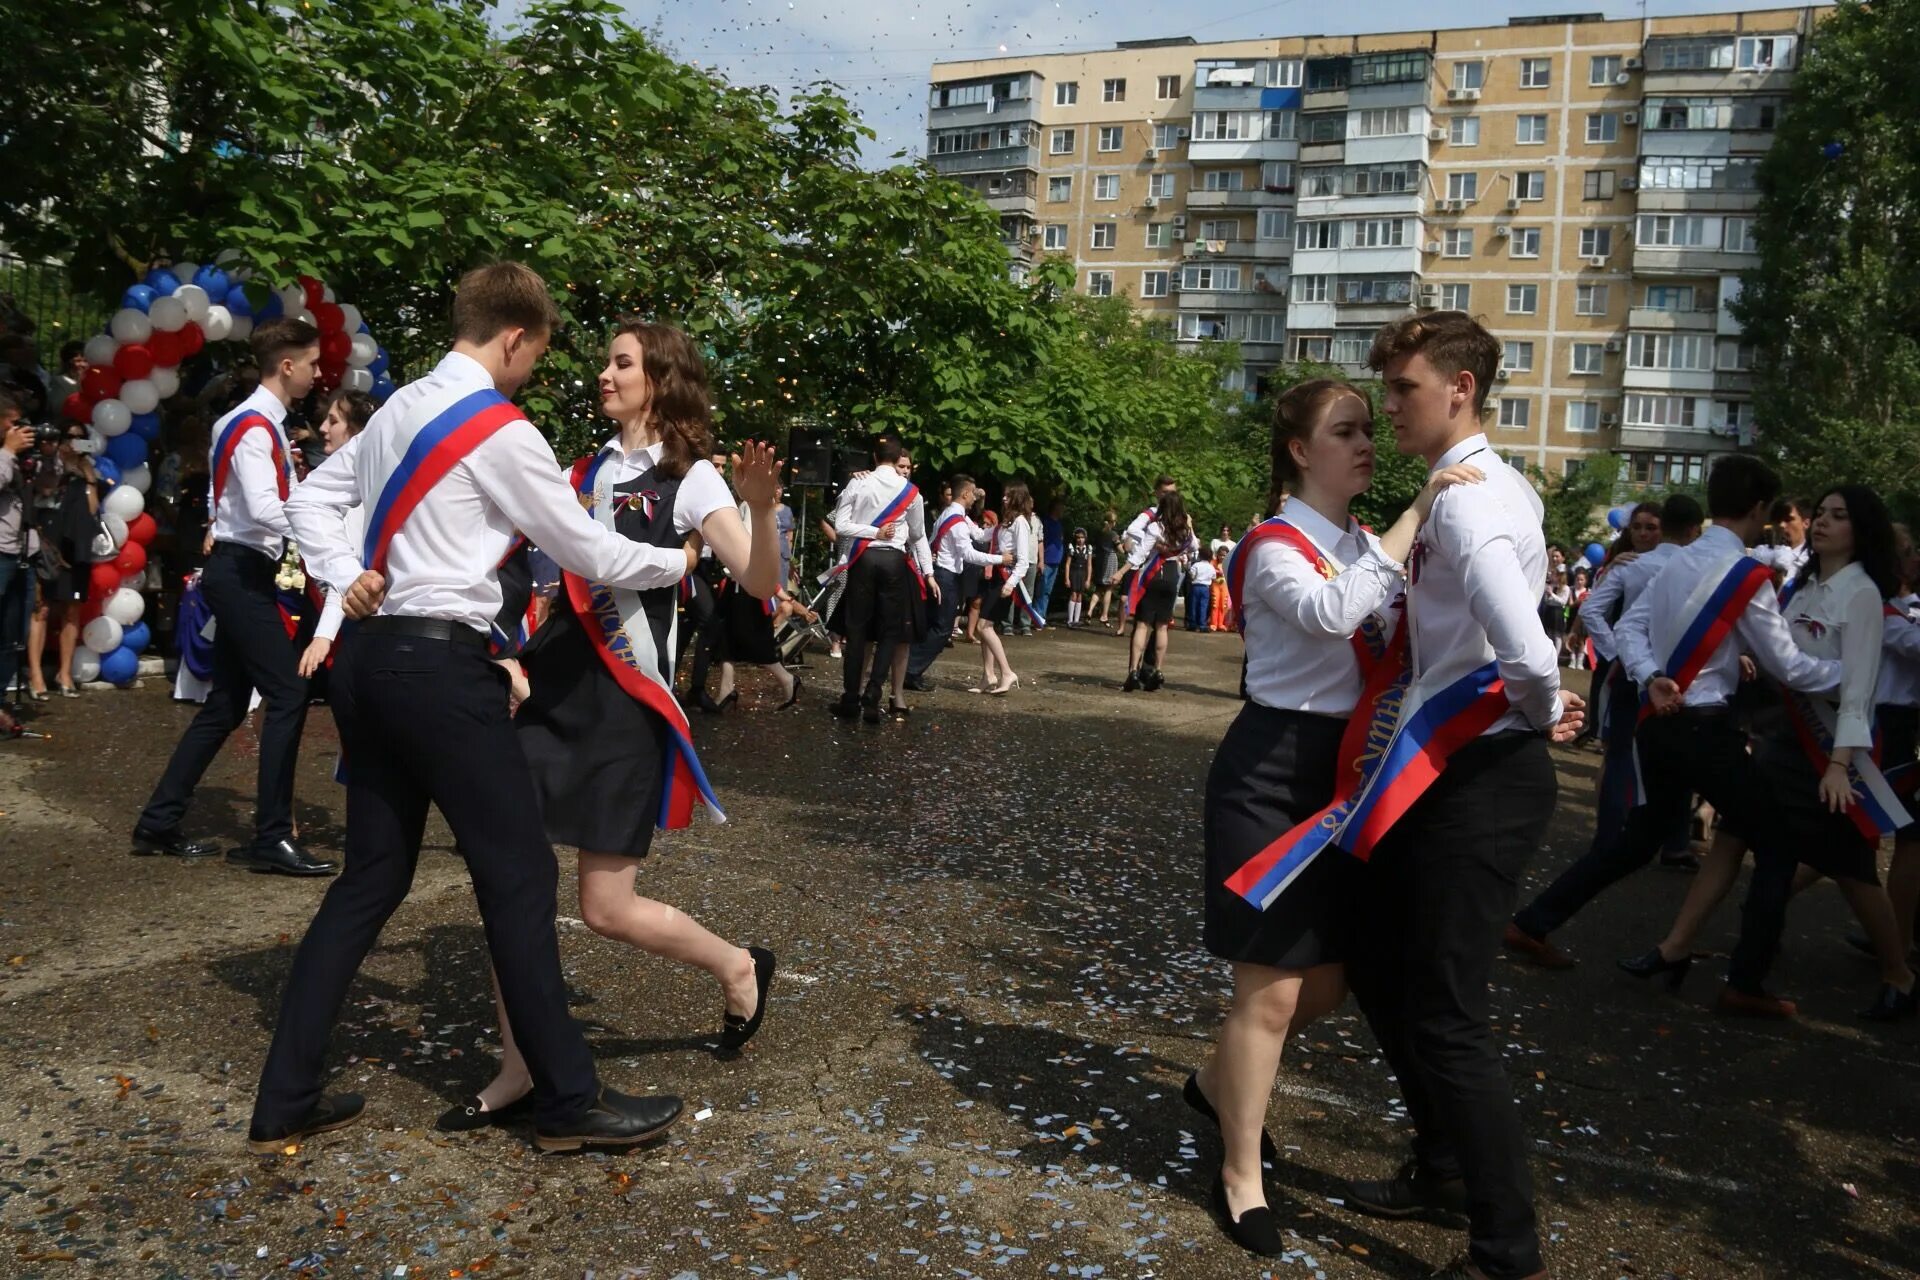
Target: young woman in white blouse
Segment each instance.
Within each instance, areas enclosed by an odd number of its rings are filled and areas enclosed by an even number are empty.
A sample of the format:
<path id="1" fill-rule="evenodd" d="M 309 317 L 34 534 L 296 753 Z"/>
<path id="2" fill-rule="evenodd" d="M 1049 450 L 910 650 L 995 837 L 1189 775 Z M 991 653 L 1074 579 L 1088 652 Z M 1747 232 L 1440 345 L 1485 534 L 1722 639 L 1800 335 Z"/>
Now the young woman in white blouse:
<path id="1" fill-rule="evenodd" d="M 1000 521 L 993 529 L 988 550 L 995 554 L 1013 553 L 1013 563 L 986 567 L 982 590 L 981 624 L 978 635 L 982 651 L 982 685 L 968 692 L 1004 695 L 1019 686 L 1019 677 L 1009 666 L 999 628 L 1020 607 L 1014 596 L 1022 587 L 1027 568 L 1034 563 L 1035 546 L 1030 523 L 1025 517 L 1034 510 L 1034 502 L 1027 484 L 1013 481 L 1003 491 Z"/>
<path id="2" fill-rule="evenodd" d="M 1133 630 L 1129 640 L 1129 671 L 1122 688 L 1128 692 L 1142 688 L 1151 691 L 1161 688 L 1176 597 L 1185 566 L 1191 562 L 1200 547 L 1179 492 L 1169 489 L 1163 493 L 1157 507 L 1129 555 L 1128 567 L 1133 576 L 1129 594 L 1137 590 L 1137 602 L 1129 615 Z M 1149 635 L 1155 640 L 1151 665 L 1147 665 L 1147 646 Z"/>
<path id="3" fill-rule="evenodd" d="M 1285 1248 L 1278 1223 L 1266 1203 L 1261 1160 L 1278 1158 L 1263 1125 L 1285 1040 L 1291 1032 L 1336 1006 L 1344 996 L 1340 945 L 1347 887 L 1357 862 L 1333 847 L 1316 856 L 1264 911 L 1242 898 L 1227 882 L 1247 861 L 1331 802 L 1341 735 L 1361 696 L 1362 675 L 1352 636 L 1371 620 L 1384 638 L 1393 628 L 1404 563 L 1436 493 L 1445 486 L 1484 478 L 1474 466 L 1455 466 L 1438 472 L 1381 539 L 1362 529 L 1349 512 L 1351 501 L 1369 488 L 1374 469 L 1373 408 L 1366 395 L 1343 381 L 1313 380 L 1292 388 L 1278 400 L 1273 430 L 1270 509 L 1308 543 L 1246 534 L 1235 602 L 1242 616 L 1247 658 L 1246 703 L 1218 749 L 1206 783 L 1205 947 L 1233 965 L 1233 1000 L 1212 1059 L 1185 1082 L 1186 1103 L 1221 1126 L 1226 1155 L 1213 1191 L 1216 1215 L 1232 1239 L 1257 1254 L 1276 1255 Z"/>

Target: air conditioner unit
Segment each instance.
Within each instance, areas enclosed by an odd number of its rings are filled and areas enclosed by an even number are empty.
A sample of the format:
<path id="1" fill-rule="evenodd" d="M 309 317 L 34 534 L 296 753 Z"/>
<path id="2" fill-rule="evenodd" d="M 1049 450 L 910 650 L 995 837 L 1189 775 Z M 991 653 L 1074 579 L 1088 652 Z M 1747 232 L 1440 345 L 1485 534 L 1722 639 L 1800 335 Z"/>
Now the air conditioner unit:
<path id="1" fill-rule="evenodd" d="M 1623 65 L 1624 69 L 1629 72 L 1642 70 L 1644 66 L 1644 62 L 1642 58 L 1638 57 L 1629 57 L 1624 60 Z"/>
<path id="2" fill-rule="evenodd" d="M 1176 226 L 1173 235 L 1173 239 L 1177 242 L 1185 242 L 1188 238 L 1184 226 Z"/>
<path id="3" fill-rule="evenodd" d="M 1478 101 L 1481 96 L 1481 90 L 1476 88 L 1453 88 L 1448 90 L 1448 102 L 1469 102 Z"/>
<path id="4" fill-rule="evenodd" d="M 1447 140 L 1448 134 L 1447 129 L 1435 127 L 1428 130 L 1427 135 L 1428 139 L 1433 142 L 1443 142 Z"/>
<path id="5" fill-rule="evenodd" d="M 1497 369 L 1494 376 L 1496 381 L 1503 382 L 1510 380 L 1511 374 L 1509 370 L 1503 367 Z"/>
<path id="6" fill-rule="evenodd" d="M 1615 75 L 1614 83 L 1619 86 L 1625 86 L 1631 82 L 1631 76 L 1624 71 Z"/>
<path id="7" fill-rule="evenodd" d="M 1186 214 L 1183 213 L 1174 215 L 1173 221 L 1174 225 L 1177 230 L 1184 230 L 1188 222 L 1188 218 Z"/>
<path id="8" fill-rule="evenodd" d="M 1190 138 L 1190 130 L 1187 128 L 1179 128 L 1177 131 L 1177 138 L 1180 140 L 1186 140 Z"/>
<path id="9" fill-rule="evenodd" d="M 1494 227 L 1494 233 L 1497 238 L 1509 238 L 1512 234 L 1512 229 L 1510 225 L 1500 224 Z"/>
<path id="10" fill-rule="evenodd" d="M 1622 177 L 1619 183 L 1619 189 L 1623 191 L 1634 191 L 1638 189 L 1640 184 L 1638 178 L 1634 176 Z"/>
<path id="11" fill-rule="evenodd" d="M 1158 149 L 1153 147 L 1148 147 L 1144 154 L 1144 158 L 1149 161 L 1157 160 L 1158 156 Z"/>
<path id="12" fill-rule="evenodd" d="M 1159 198 L 1148 194 L 1142 201 L 1142 207 L 1149 210 L 1157 208 L 1159 204 Z"/>
<path id="13" fill-rule="evenodd" d="M 1440 305 L 1440 290 L 1438 286 L 1422 286 L 1418 295 L 1418 304 L 1421 308 L 1434 309 Z"/>
<path id="14" fill-rule="evenodd" d="M 1628 111 L 1623 113 L 1622 118 L 1623 123 L 1628 127 L 1634 127 L 1638 125 L 1639 121 L 1639 113 L 1636 111 Z"/>
<path id="15" fill-rule="evenodd" d="M 1425 242 L 1423 248 L 1425 253 L 1430 254 L 1438 254 L 1441 250 L 1441 242 L 1437 240 L 1430 240 Z"/>
<path id="16" fill-rule="evenodd" d="M 1506 202 L 1505 207 L 1508 212 L 1515 212 L 1519 210 L 1522 202 L 1516 197 L 1511 197 Z"/>
<path id="17" fill-rule="evenodd" d="M 1613 427 L 1618 425 L 1619 421 L 1619 414 L 1612 412 L 1603 412 L 1600 418 L 1600 424 L 1604 427 Z"/>
<path id="18" fill-rule="evenodd" d="M 1599 268 L 1603 267 L 1607 264 L 1608 258 L 1604 256 L 1596 255 L 1586 257 L 1585 262 L 1587 266 L 1593 268 Z"/>
<path id="19" fill-rule="evenodd" d="M 1604 345 L 1604 349 L 1606 353 L 1617 354 L 1624 350 L 1624 341 L 1618 337 L 1607 339 Z"/>

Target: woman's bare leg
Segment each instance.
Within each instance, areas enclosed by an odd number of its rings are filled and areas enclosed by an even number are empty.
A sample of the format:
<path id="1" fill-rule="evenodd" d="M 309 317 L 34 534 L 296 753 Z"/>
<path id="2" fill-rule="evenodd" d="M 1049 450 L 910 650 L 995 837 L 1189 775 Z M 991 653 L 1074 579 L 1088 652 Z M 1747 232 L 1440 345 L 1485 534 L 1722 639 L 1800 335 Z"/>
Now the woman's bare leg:
<path id="1" fill-rule="evenodd" d="M 1662 957 L 1670 961 L 1677 960 L 1691 954 L 1698 933 L 1737 880 L 1747 848 L 1745 841 L 1724 831 L 1716 831 L 1711 847 L 1691 881 L 1686 896 L 1667 937 L 1657 945 Z"/>

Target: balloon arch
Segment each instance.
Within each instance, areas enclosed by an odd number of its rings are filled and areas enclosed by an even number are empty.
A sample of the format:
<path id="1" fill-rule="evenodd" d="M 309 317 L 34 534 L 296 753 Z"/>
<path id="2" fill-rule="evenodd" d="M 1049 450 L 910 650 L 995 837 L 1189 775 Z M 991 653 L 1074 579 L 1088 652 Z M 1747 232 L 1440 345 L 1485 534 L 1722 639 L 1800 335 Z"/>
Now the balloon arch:
<path id="1" fill-rule="evenodd" d="M 123 685 L 137 677 L 139 653 L 152 642 L 140 586 L 146 572 L 149 546 L 159 530 L 144 497 L 153 482 L 149 453 L 161 434 L 160 405 L 181 391 L 180 365 L 212 343 L 245 341 L 257 321 L 288 314 L 315 324 L 321 335 L 320 392 L 343 388 L 368 392 L 378 403 L 392 393 L 388 358 L 355 306 L 338 302 L 332 289 L 308 275 L 287 286 L 267 286 L 229 250 L 209 265 L 180 262 L 150 270 L 143 281 L 128 288 L 104 330 L 84 344 L 88 372 L 60 409 L 68 420 L 88 425 L 96 437 L 95 472 L 109 486 L 101 505 L 102 532 L 96 543 L 80 647 L 73 658 L 72 677 L 77 682 L 101 680 Z"/>

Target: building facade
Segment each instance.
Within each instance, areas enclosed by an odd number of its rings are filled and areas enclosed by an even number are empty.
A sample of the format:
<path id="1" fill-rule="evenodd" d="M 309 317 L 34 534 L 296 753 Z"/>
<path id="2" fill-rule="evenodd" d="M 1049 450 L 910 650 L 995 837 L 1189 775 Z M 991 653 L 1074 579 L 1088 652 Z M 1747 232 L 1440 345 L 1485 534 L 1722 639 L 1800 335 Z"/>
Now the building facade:
<path id="1" fill-rule="evenodd" d="M 1596 451 L 1621 455 L 1623 483 L 1636 489 L 1700 481 L 1711 456 L 1752 440 L 1751 353 L 1729 308 L 1755 255 L 1756 165 L 1772 139 L 1792 76 L 1822 10 L 1798 8 L 1610 22 L 1597 14 L 1515 19 L 1503 26 L 1337 37 L 1296 37 L 1204 44 L 1187 39 L 1127 43 L 1105 51 L 935 64 L 928 120 L 928 158 L 996 208 L 1017 275 L 1047 254 L 1071 257 L 1084 293 L 1127 296 L 1138 309 L 1167 321 L 1180 343 L 1239 342 L 1247 387 L 1281 361 L 1316 360 L 1359 374 L 1377 326 L 1416 309 L 1458 308 L 1478 316 L 1504 343 L 1505 359 L 1490 399 L 1489 435 L 1506 457 L 1562 475 Z"/>

